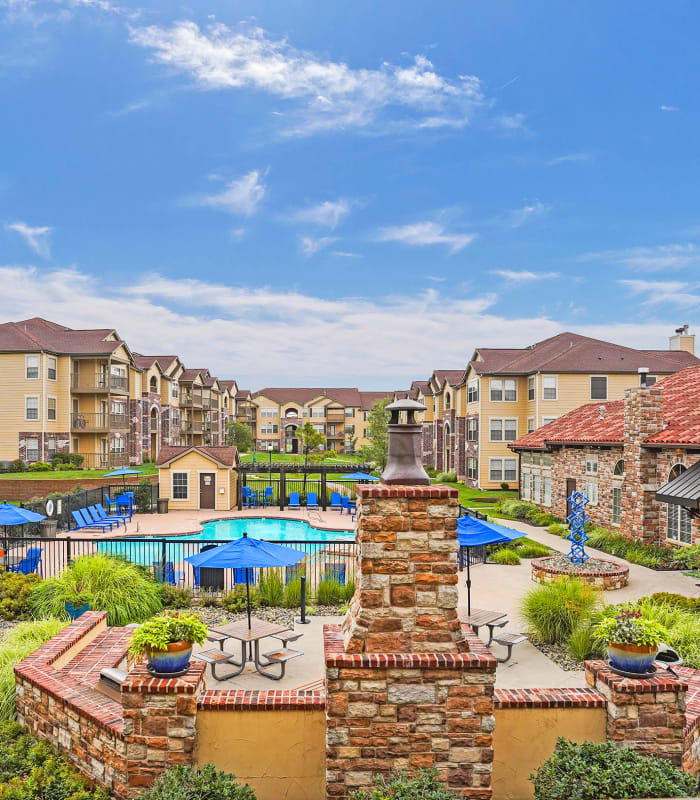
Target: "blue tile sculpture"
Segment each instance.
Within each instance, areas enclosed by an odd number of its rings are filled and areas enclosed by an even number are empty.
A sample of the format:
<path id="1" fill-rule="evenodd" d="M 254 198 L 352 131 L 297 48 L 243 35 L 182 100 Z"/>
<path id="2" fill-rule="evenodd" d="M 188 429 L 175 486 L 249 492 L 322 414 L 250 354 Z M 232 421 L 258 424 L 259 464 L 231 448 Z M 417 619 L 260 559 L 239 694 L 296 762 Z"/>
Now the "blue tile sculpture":
<path id="1" fill-rule="evenodd" d="M 584 550 L 585 542 L 590 538 L 586 535 L 585 526 L 589 519 L 585 513 L 585 507 L 589 502 L 588 498 L 581 492 L 575 490 L 568 499 L 571 510 L 571 513 L 566 517 L 570 528 L 570 532 L 567 538 L 571 541 L 571 548 L 566 557 L 574 564 L 583 564 L 589 557 Z"/>

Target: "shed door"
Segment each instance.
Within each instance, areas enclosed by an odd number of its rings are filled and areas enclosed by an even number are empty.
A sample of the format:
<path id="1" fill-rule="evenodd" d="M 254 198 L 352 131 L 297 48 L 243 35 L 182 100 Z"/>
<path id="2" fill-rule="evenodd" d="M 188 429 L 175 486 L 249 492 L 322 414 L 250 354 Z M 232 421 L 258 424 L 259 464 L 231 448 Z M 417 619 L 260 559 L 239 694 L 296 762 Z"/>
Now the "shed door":
<path id="1" fill-rule="evenodd" d="M 215 509 L 215 473 L 200 473 L 199 505 L 200 509 Z"/>

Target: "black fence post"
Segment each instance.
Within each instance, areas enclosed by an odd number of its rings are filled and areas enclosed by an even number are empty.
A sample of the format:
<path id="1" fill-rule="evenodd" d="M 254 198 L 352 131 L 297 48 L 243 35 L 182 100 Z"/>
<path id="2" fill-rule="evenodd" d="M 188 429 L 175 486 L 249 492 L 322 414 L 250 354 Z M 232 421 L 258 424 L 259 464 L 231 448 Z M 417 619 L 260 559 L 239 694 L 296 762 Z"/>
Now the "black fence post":
<path id="1" fill-rule="evenodd" d="M 308 624 L 309 622 L 306 617 L 306 585 L 307 579 L 305 575 L 302 575 L 300 579 L 301 585 L 300 612 L 300 616 L 294 620 L 296 624 Z"/>
<path id="2" fill-rule="evenodd" d="M 321 479 L 320 490 L 322 498 L 322 510 L 325 511 L 327 510 L 327 468 L 322 466 L 321 471 Z"/>
<path id="3" fill-rule="evenodd" d="M 166 576 L 167 543 L 164 537 L 161 541 L 161 576 L 160 580 L 165 583 Z"/>
<path id="4" fill-rule="evenodd" d="M 283 511 L 285 507 L 286 499 L 286 474 L 284 468 L 280 465 L 280 471 L 279 498 L 280 510 Z"/>
<path id="5" fill-rule="evenodd" d="M 70 566 L 72 560 L 71 545 L 71 540 L 70 538 L 66 538 L 66 563 Z"/>

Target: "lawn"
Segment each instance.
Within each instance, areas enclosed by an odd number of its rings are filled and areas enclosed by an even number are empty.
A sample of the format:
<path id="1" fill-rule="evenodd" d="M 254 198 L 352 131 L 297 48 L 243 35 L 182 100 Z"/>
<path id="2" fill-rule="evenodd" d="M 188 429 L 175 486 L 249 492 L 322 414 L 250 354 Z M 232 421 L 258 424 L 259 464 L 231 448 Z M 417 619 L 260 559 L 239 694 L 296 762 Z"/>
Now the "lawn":
<path id="1" fill-rule="evenodd" d="M 108 470 L 71 469 L 67 470 L 54 470 L 43 472 L 36 472 L 30 471 L 18 473 L 0 473 L 0 479 L 31 479 L 48 480 L 75 479 L 79 480 L 93 478 L 99 478 L 105 475 Z M 146 463 L 134 467 L 145 475 L 156 474 L 157 469 L 153 463 Z M 132 476 L 137 480 L 140 476 Z"/>
<path id="2" fill-rule="evenodd" d="M 293 454 L 273 452 L 272 457 L 273 463 L 281 463 L 304 464 L 304 456 L 301 454 Z M 266 464 L 270 461 L 268 451 L 261 450 L 254 453 L 248 453 L 240 454 L 240 462 L 252 462 L 255 457 L 256 463 Z M 358 457 L 353 455 L 340 455 L 336 459 L 326 459 L 320 464 L 327 466 L 335 464 L 354 463 L 359 463 Z"/>
<path id="3" fill-rule="evenodd" d="M 457 489 L 459 493 L 459 504 L 485 512 L 491 511 L 495 502 L 500 499 L 517 499 L 518 495 L 517 491 L 513 490 L 481 490 L 466 486 L 461 483 L 446 483 L 433 479 L 433 483 L 442 483 Z M 486 502 L 487 499 L 493 499 L 493 502 Z"/>

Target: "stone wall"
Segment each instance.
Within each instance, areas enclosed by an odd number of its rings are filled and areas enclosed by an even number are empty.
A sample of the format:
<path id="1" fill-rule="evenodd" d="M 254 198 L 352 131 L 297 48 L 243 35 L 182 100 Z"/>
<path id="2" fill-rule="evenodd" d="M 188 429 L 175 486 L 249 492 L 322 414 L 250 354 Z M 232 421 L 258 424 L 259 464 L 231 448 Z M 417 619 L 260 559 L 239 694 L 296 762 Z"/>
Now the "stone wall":
<path id="1" fill-rule="evenodd" d="M 27 502 L 35 498 L 44 498 L 53 493 L 58 492 L 68 494 L 78 485 L 85 489 L 114 486 L 118 485 L 118 479 L 110 478 L 105 479 L 99 478 L 65 479 L 24 479 L 2 478 L 0 482 L 0 500 L 5 501 Z M 139 476 L 139 480 L 146 476 L 155 485 L 158 481 L 158 475 Z"/>

